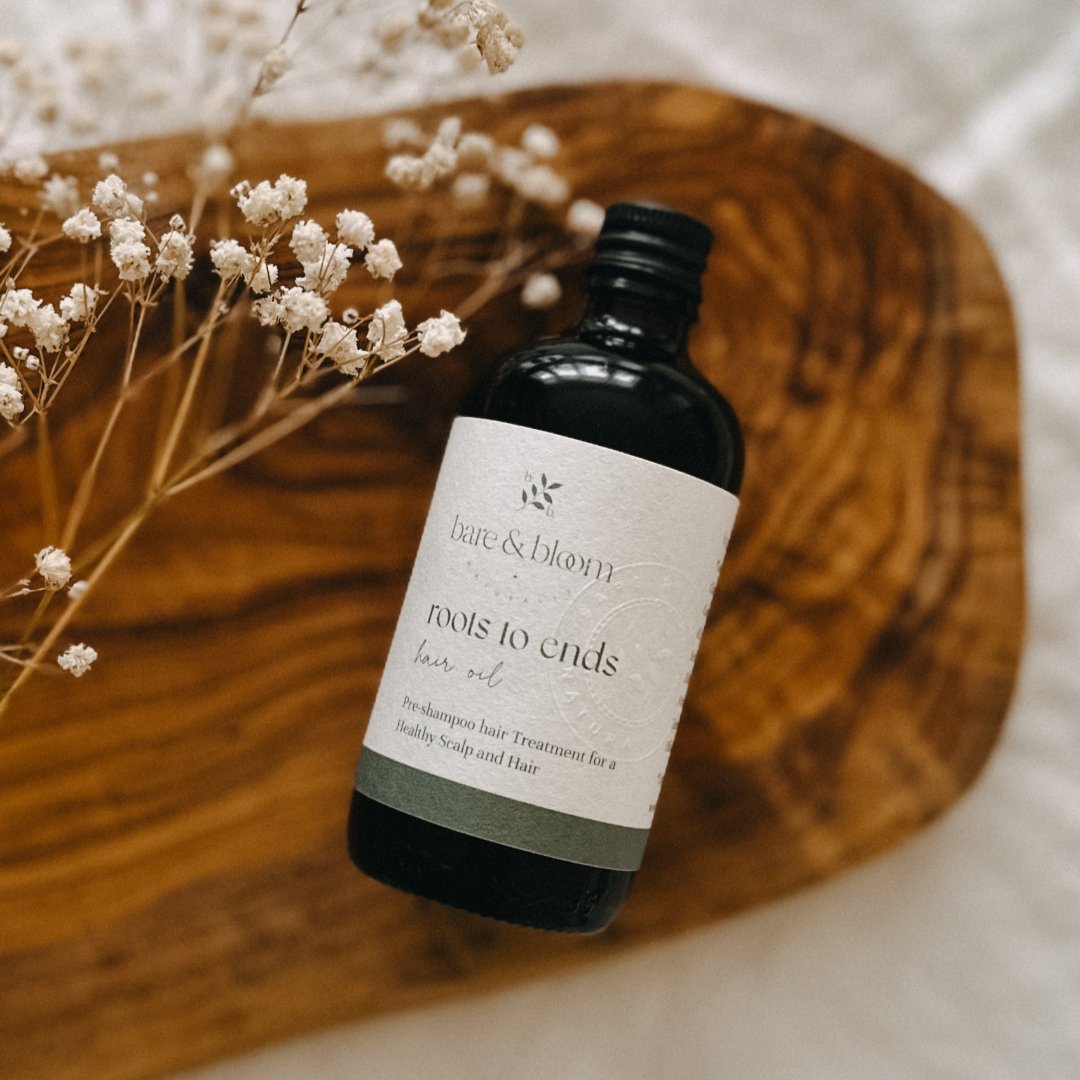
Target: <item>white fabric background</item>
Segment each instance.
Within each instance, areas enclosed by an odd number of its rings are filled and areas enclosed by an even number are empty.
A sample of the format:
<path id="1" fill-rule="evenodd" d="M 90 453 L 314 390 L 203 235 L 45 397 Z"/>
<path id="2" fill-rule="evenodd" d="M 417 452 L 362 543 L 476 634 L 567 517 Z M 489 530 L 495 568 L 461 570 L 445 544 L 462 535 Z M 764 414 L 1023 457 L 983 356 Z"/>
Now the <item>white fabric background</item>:
<path id="1" fill-rule="evenodd" d="M 902 161 L 971 213 L 992 243 L 1014 297 L 1021 334 L 1029 626 L 1020 682 L 1002 743 L 977 787 L 941 822 L 900 849 L 830 882 L 716 926 L 587 970 L 481 998 L 357 1024 L 186 1075 L 188 1080 L 405 1080 L 428 1074 L 447 1080 L 1057 1080 L 1080 1078 L 1080 440 L 1080 314 L 1080 8 L 1071 0 L 603 0 L 504 0 L 530 39 L 509 81 L 518 84 L 608 76 L 664 77 L 708 84 L 808 114 Z M 41 7 L 26 0 L 11 18 L 33 23 Z"/>

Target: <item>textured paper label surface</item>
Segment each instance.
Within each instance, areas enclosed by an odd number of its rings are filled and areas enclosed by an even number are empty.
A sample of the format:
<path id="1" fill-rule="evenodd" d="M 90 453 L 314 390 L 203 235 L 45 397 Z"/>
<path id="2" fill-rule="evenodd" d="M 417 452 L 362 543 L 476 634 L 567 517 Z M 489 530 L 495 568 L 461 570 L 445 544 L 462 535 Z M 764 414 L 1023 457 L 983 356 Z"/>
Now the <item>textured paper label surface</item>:
<path id="1" fill-rule="evenodd" d="M 706 617 L 738 504 L 733 495 L 682 473 L 588 443 L 490 420 L 460 417 L 454 424 L 358 765 L 357 788 L 371 797 L 428 820 L 519 848 L 588 864 L 633 870 L 639 863 Z"/>

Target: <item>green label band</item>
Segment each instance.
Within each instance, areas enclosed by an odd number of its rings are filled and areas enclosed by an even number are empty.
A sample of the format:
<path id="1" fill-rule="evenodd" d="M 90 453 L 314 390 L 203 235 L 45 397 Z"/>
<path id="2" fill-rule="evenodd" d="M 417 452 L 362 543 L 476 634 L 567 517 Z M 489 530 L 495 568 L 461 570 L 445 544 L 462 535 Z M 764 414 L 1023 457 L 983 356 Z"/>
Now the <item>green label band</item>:
<path id="1" fill-rule="evenodd" d="M 376 801 L 429 822 L 479 838 L 542 855 L 596 867 L 621 870 L 639 869 L 649 831 L 596 821 L 518 801 L 452 781 L 396 761 L 364 747 L 357 766 L 355 785 L 359 792 Z"/>

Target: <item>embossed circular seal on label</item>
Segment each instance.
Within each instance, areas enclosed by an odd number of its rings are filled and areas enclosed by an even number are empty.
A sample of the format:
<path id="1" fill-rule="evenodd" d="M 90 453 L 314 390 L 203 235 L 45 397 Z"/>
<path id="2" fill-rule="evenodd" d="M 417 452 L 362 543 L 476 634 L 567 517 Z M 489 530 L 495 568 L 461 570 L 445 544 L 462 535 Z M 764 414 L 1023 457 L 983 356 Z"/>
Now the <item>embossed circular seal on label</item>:
<path id="1" fill-rule="evenodd" d="M 564 611 L 557 628 L 558 636 L 587 644 L 586 657 L 596 657 L 596 665 L 613 661 L 618 677 L 597 679 L 587 666 L 563 668 L 549 677 L 557 706 L 569 725 L 588 745 L 618 761 L 638 761 L 652 754 L 669 740 L 677 723 L 701 629 L 690 621 L 703 607 L 689 579 L 674 568 L 656 563 L 642 563 L 616 568 L 608 580 L 595 581 L 580 591 Z"/>

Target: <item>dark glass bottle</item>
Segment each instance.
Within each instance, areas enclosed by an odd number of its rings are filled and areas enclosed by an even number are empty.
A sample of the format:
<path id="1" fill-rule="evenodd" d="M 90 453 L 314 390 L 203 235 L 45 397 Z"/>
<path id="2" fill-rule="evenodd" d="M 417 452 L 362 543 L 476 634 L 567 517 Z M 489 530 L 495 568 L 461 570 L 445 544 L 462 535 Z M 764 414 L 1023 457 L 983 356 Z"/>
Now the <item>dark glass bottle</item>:
<path id="1" fill-rule="evenodd" d="M 494 378 L 483 412 L 485 418 L 554 433 L 664 465 L 737 494 L 743 473 L 743 443 L 738 421 L 729 403 L 690 366 L 685 344 L 700 301 L 700 281 L 713 235 L 698 220 L 654 204 L 622 203 L 609 208 L 588 275 L 588 301 L 581 319 L 565 335 L 536 341 L 509 355 Z M 586 933 L 605 928 L 625 900 L 635 872 L 599 868 L 536 854 L 458 832 L 402 812 L 354 791 L 348 830 L 350 854 L 358 867 L 374 878 L 406 891 L 477 913 L 532 927 Z"/>

